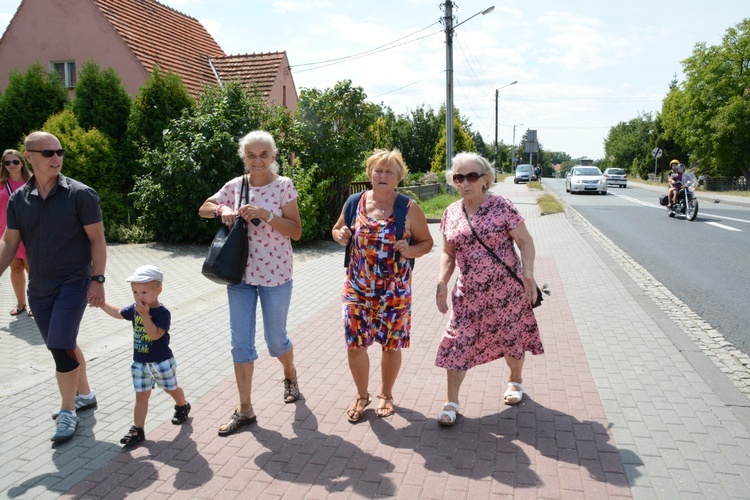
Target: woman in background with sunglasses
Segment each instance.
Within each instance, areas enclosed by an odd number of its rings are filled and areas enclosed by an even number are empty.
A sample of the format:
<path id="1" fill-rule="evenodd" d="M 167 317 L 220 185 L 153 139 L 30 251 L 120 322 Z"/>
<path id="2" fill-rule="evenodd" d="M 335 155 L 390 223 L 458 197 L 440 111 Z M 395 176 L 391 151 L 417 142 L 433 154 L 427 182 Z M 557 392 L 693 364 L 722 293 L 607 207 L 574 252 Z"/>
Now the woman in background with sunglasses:
<path id="1" fill-rule="evenodd" d="M 14 191 L 26 183 L 31 176 L 23 156 L 19 151 L 8 149 L 3 152 L 0 174 L 0 235 L 6 228 L 7 207 L 10 196 Z M 28 269 L 25 247 L 21 243 L 15 257 L 10 266 L 10 280 L 18 303 L 10 312 L 10 316 L 16 316 L 26 310 L 26 278 L 25 273 Z M 27 315 L 32 316 L 30 308 Z"/>
<path id="2" fill-rule="evenodd" d="M 537 295 L 533 272 L 535 250 L 533 241 L 520 214 L 507 198 L 487 192 L 495 180 L 494 170 L 486 159 L 474 153 L 460 153 L 454 157 L 452 171 L 447 171 L 447 181 L 456 188 L 462 198 L 445 209 L 440 226 L 443 238 L 436 295 L 437 306 L 442 314 L 448 311 L 448 284 L 455 268 L 458 267 L 458 276 L 451 296 L 452 314 L 438 349 L 436 366 L 447 369 L 447 400 L 438 416 L 438 424 L 445 426 L 453 425 L 460 410 L 459 389 L 468 369 L 504 357 L 510 371 L 508 388 L 503 395 L 505 405 L 516 405 L 523 399 L 522 370 L 525 353 L 542 354 L 543 348 L 532 306 Z M 523 280 L 523 288 L 479 241 L 477 236 L 496 253 Z M 521 256 L 516 255 L 514 243 L 518 246 Z"/>

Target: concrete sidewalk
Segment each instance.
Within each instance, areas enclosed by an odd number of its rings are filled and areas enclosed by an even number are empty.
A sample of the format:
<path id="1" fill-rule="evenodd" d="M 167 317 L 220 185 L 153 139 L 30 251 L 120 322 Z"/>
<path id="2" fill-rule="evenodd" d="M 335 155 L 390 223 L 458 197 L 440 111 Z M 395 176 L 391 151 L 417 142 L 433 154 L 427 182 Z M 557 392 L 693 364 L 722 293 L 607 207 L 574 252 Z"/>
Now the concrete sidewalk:
<path id="1" fill-rule="evenodd" d="M 370 406 L 359 424 L 351 425 L 343 414 L 355 393 L 346 362 L 340 315 L 343 250 L 334 243 L 296 251 L 293 300 L 289 324 L 303 398 L 291 406 L 283 403 L 280 365 L 263 351 L 255 367 L 253 403 L 259 422 L 228 438 L 217 437 L 217 426 L 228 418 L 236 401 L 228 337 L 228 314 L 225 291 L 199 275 L 204 248 L 151 245 L 109 246 L 107 300 L 123 306 L 131 299 L 125 278 L 138 264 L 155 263 L 165 271 L 163 302 L 173 311 L 172 345 L 179 365 L 179 378 L 194 409 L 187 423 L 173 427 L 171 398 L 154 390 L 146 428 L 147 441 L 130 451 L 117 444 L 131 424 L 133 395 L 128 367 L 131 359 L 130 326 L 95 309 L 86 312 L 80 338 L 100 407 L 83 412 L 76 438 L 57 447 L 50 446 L 51 414 L 58 402 L 51 359 L 29 317 L 4 320 L 0 329 L 0 423 L 2 427 L 0 495 L 11 498 L 368 498 L 381 496 L 403 498 L 750 498 L 750 402 L 743 386 L 750 370 L 739 361 L 728 375 L 719 368 L 725 357 L 719 341 L 700 347 L 693 318 L 678 321 L 668 314 L 675 306 L 667 291 L 574 212 L 540 217 L 533 190 L 506 182 L 492 189 L 511 198 L 525 217 L 537 247 L 536 277 L 554 291 L 536 311 L 547 354 L 527 358 L 523 377 L 527 395 L 521 405 L 507 408 L 500 399 L 509 373 L 502 360 L 470 370 L 462 389 L 462 416 L 453 428 L 440 428 L 434 419 L 445 397 L 445 374 L 433 363 L 446 318 L 434 306 L 434 291 L 441 239 L 436 224 L 430 224 L 437 247 L 415 265 L 412 346 L 404 352 L 402 369 L 395 390 L 397 415 L 379 420 Z M 381 355 L 371 348 L 371 392 L 378 395 Z M 6 274 L 0 285 L 0 312 L 5 315 L 14 304 Z"/>

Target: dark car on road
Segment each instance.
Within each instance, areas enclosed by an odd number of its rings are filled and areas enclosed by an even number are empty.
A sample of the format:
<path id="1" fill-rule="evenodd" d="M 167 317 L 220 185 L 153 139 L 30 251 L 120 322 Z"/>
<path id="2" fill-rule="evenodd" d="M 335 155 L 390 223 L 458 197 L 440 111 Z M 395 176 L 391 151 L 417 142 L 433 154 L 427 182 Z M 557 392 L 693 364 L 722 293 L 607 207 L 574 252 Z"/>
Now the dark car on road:
<path id="1" fill-rule="evenodd" d="M 623 169 L 619 168 L 607 168 L 603 174 L 607 181 L 607 185 L 620 186 L 618 187 L 627 188 L 627 174 Z"/>

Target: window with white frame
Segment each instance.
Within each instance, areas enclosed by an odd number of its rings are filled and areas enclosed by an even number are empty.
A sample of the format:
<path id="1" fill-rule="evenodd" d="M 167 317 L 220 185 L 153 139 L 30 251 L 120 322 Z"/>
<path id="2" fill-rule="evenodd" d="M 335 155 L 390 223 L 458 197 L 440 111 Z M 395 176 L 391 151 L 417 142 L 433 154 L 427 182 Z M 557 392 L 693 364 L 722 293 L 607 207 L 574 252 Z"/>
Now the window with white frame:
<path id="1" fill-rule="evenodd" d="M 67 88 L 74 88 L 76 84 L 76 70 L 74 61 L 61 61 L 57 62 L 50 62 L 51 69 L 57 71 L 61 78 Z"/>

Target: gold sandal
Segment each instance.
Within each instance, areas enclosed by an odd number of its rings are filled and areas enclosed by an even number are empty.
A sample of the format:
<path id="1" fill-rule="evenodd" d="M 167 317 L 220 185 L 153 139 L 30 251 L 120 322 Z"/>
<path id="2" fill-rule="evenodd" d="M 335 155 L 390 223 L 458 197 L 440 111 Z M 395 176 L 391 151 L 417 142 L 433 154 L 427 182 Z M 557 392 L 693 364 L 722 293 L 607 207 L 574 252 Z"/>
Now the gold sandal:
<path id="1" fill-rule="evenodd" d="M 363 414 L 365 408 L 370 405 L 371 401 L 371 397 L 368 393 L 366 399 L 358 396 L 355 400 L 354 406 L 346 411 L 347 416 L 349 421 L 353 423 L 358 422 L 361 418 Z M 360 401 L 366 401 L 361 410 L 357 409 Z"/>

